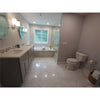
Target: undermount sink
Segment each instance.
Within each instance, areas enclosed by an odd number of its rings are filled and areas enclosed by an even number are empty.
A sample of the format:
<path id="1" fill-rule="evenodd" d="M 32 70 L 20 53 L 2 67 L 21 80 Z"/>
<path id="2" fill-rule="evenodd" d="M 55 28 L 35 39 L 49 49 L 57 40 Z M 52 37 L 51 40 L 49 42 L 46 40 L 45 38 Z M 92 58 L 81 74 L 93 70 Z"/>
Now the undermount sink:
<path id="1" fill-rule="evenodd" d="M 14 52 L 16 54 L 17 52 L 17 54 L 22 52 L 23 50 L 18 49 L 20 50 L 16 49 L 18 50 L 13 50 L 13 54 Z"/>

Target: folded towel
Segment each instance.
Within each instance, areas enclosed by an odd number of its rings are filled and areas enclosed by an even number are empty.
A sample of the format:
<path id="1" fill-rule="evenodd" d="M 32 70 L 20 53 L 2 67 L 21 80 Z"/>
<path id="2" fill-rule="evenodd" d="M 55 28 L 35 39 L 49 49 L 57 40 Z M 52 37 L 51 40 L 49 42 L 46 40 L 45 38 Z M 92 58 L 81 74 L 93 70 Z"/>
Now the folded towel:
<path id="1" fill-rule="evenodd" d="M 95 79 L 98 79 L 100 74 L 100 71 L 95 70 L 92 75 Z"/>

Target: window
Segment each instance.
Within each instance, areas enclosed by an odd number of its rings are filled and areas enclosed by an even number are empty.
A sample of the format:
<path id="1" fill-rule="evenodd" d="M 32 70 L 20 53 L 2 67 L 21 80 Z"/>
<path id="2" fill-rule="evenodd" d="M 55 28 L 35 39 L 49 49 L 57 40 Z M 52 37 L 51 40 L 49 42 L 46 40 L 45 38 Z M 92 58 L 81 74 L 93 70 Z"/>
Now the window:
<path id="1" fill-rule="evenodd" d="M 48 31 L 46 30 L 35 30 L 35 40 L 34 38 L 35 42 L 36 43 L 48 43 Z"/>

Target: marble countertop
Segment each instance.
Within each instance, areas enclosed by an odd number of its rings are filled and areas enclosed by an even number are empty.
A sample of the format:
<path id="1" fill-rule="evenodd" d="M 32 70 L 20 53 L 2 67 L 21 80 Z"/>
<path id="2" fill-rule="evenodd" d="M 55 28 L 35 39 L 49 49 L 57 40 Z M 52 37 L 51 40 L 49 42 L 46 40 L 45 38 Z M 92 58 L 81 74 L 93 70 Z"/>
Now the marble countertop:
<path id="1" fill-rule="evenodd" d="M 0 58 L 20 58 L 22 56 L 34 46 L 32 45 L 26 45 L 22 46 L 19 48 L 12 49 L 7 52 L 3 53 L 0 53 Z"/>

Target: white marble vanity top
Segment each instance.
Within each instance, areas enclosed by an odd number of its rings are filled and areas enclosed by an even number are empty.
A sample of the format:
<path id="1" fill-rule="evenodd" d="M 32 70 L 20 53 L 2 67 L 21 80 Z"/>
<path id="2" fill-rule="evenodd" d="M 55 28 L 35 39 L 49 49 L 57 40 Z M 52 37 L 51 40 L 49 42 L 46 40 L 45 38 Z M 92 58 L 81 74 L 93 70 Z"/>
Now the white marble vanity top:
<path id="1" fill-rule="evenodd" d="M 12 49 L 7 52 L 3 53 L 0 53 L 0 58 L 20 58 L 22 56 L 34 46 L 32 45 L 26 45 L 22 46 L 19 48 Z"/>

